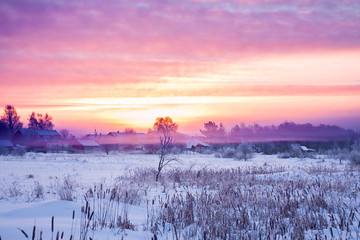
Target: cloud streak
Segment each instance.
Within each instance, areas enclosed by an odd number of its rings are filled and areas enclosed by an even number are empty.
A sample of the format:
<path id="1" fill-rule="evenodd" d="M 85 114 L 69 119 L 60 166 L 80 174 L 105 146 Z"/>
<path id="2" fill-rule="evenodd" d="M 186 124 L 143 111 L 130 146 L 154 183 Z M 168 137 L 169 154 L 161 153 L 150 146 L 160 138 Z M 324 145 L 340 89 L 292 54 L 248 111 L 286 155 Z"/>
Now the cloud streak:
<path id="1" fill-rule="evenodd" d="M 27 50 L 51 52 L 55 51 L 66 52 L 80 51 L 85 52 L 97 51 L 104 52 L 118 52 L 127 55 L 138 55 L 189 58 L 215 57 L 219 55 L 223 57 L 234 57 L 249 52 L 296 51 L 300 49 L 325 48 L 348 48 L 359 47 L 360 27 L 359 1 L 275 1 L 271 4 L 266 1 L 194 1 L 189 0 L 181 1 L 120 1 L 110 0 L 105 3 L 98 1 L 80 1 L 72 2 L 52 1 L 21 1 L 3 0 L 1 4 L 1 45 L 7 48 L 18 48 L 20 44 Z"/>

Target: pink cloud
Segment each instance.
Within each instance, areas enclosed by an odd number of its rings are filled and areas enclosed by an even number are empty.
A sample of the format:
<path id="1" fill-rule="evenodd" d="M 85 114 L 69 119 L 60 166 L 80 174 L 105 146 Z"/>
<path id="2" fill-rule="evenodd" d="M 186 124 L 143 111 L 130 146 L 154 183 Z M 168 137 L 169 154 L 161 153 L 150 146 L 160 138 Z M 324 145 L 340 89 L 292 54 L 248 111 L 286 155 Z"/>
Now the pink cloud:
<path id="1" fill-rule="evenodd" d="M 359 3 L 348 1 L 282 1 L 269 2 L 265 1 L 220 1 L 209 1 L 198 2 L 190 1 L 108 1 L 104 4 L 79 1 L 72 3 L 61 4 L 56 2 L 25 2 L 1 1 L 2 37 L 0 42 L 4 49 L 20 49 L 44 52 L 61 52 L 72 51 L 87 52 L 96 51 L 105 53 L 112 52 L 120 52 L 126 54 L 146 56 L 192 58 L 200 57 L 233 56 L 240 56 L 247 52 L 296 51 L 300 49 L 325 48 L 340 48 L 359 47 L 360 16 L 355 9 L 359 9 Z"/>

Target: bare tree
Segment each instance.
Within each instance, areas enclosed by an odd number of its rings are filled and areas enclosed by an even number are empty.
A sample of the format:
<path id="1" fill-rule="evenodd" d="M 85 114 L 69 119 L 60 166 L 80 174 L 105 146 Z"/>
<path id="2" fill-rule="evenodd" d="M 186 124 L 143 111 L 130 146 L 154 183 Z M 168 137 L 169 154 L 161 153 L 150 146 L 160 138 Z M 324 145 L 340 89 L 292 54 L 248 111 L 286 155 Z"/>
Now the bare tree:
<path id="1" fill-rule="evenodd" d="M 10 138 L 14 134 L 16 130 L 21 129 L 23 125 L 20 121 L 20 116 L 18 116 L 14 106 L 10 105 L 6 105 L 4 109 L 4 115 L 2 116 L 0 121 L 9 129 L 11 135 Z"/>
<path id="2" fill-rule="evenodd" d="M 70 133 L 67 129 L 61 129 L 60 132 L 60 134 L 63 139 L 67 139 L 69 137 Z"/>
<path id="3" fill-rule="evenodd" d="M 125 134 L 129 135 L 133 135 L 137 133 L 136 132 L 133 128 L 125 128 Z"/>
<path id="4" fill-rule="evenodd" d="M 156 177 L 156 181 L 158 181 L 160 174 L 163 168 L 171 162 L 177 160 L 174 158 L 170 158 L 167 156 L 171 153 L 171 149 L 173 145 L 173 138 L 171 135 L 170 131 L 164 131 L 162 136 L 160 136 L 160 149 L 158 167 Z"/>
<path id="5" fill-rule="evenodd" d="M 156 181 L 158 181 L 161 172 L 163 168 L 172 162 L 178 160 L 175 158 L 170 156 L 174 141 L 174 138 L 172 134 L 176 133 L 178 126 L 170 117 L 166 117 L 164 118 L 157 118 L 153 128 L 153 132 L 159 134 L 160 136 L 160 144 L 159 159 L 156 177 Z"/>

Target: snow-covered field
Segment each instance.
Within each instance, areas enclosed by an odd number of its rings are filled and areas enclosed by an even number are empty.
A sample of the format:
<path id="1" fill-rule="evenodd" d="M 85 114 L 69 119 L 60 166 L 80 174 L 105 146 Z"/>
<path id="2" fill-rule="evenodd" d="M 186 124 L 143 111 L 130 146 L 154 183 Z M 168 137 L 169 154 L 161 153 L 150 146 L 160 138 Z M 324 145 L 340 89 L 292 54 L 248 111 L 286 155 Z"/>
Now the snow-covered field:
<path id="1" fill-rule="evenodd" d="M 74 154 L 56 153 L 28 153 L 23 156 L 0 156 L 0 235 L 2 240 L 26 239 L 22 229 L 31 240 L 35 225 L 35 239 L 40 239 L 40 231 L 43 239 L 56 239 L 56 233 L 63 234 L 63 239 L 70 239 L 70 234 L 75 239 L 80 239 L 80 231 L 84 237 L 84 224 L 90 216 L 81 213 L 81 208 L 86 205 L 85 194 L 95 216 L 91 219 L 86 239 L 151 239 L 156 232 L 158 239 L 176 239 L 176 235 L 181 239 L 196 239 L 205 237 L 203 231 L 193 232 L 197 227 L 193 215 L 190 223 L 185 225 L 176 221 L 167 219 L 168 215 L 164 217 L 164 210 L 168 211 L 177 199 L 188 194 L 196 204 L 197 194 L 211 194 L 223 188 L 211 182 L 211 177 L 203 177 L 212 173 L 216 175 L 233 174 L 225 169 L 239 170 L 234 176 L 243 178 L 243 185 L 238 185 L 247 189 L 249 183 L 252 190 L 271 196 L 277 184 L 281 188 L 284 181 L 297 184 L 296 193 L 289 194 L 288 200 L 297 204 L 308 201 L 315 201 L 311 196 L 320 189 L 325 189 L 323 194 L 315 197 L 324 196 L 324 203 L 315 211 L 327 216 L 326 224 L 316 223 L 314 229 L 305 229 L 305 238 L 312 238 L 316 236 L 343 237 L 354 240 L 358 237 L 360 201 L 358 194 L 360 179 L 359 169 L 353 167 L 345 160 L 341 165 L 338 160 L 328 159 L 324 156 L 319 156 L 315 159 L 280 159 L 275 155 L 256 154 L 250 161 L 241 161 L 228 158 L 216 158 L 212 155 L 182 154 L 176 156 L 179 161 L 173 162 L 164 169 L 164 178 L 155 183 L 154 169 L 158 166 L 158 155 L 111 153 Z M 114 222 L 115 226 L 110 226 L 111 220 L 101 225 L 97 222 L 95 230 L 91 229 L 95 217 L 100 220 L 101 208 L 109 208 L 109 217 L 115 211 L 119 212 Z M 259 221 L 248 217 L 252 222 L 246 231 L 250 233 L 261 229 L 255 225 Z M 105 189 L 114 190 L 116 185 L 118 200 L 117 205 L 112 202 L 112 192 L 106 192 Z M 337 212 L 342 205 L 347 219 L 343 219 Z M 289 208 L 287 219 L 294 217 L 290 214 L 293 210 Z M 96 192 L 101 193 L 104 197 L 95 197 Z M 52 233 L 52 217 L 54 217 L 54 228 Z M 245 233 L 240 231 L 230 236 Z M 289 193 L 284 188 L 284 196 Z M 72 220 L 73 210 L 76 214 Z M 163 204 L 169 202 L 169 207 Z M 333 214 L 334 220 L 328 214 Z M 271 193 L 269 186 L 273 186 Z M 319 230 L 316 226 L 323 226 Z M 62 200 L 67 198 L 73 201 Z M 334 204 L 334 196 L 337 200 Z M 209 183 L 203 182 L 208 179 Z M 118 216 L 122 217 L 120 222 Z"/>

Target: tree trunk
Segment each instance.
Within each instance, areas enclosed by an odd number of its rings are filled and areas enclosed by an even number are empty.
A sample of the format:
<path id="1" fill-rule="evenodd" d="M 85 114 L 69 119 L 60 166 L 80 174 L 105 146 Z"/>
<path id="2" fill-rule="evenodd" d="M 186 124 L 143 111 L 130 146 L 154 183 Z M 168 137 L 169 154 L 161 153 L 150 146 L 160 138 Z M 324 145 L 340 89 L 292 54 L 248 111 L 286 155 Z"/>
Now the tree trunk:
<path id="1" fill-rule="evenodd" d="M 156 175 L 156 180 L 157 182 L 160 174 L 160 171 L 158 171 Z"/>

